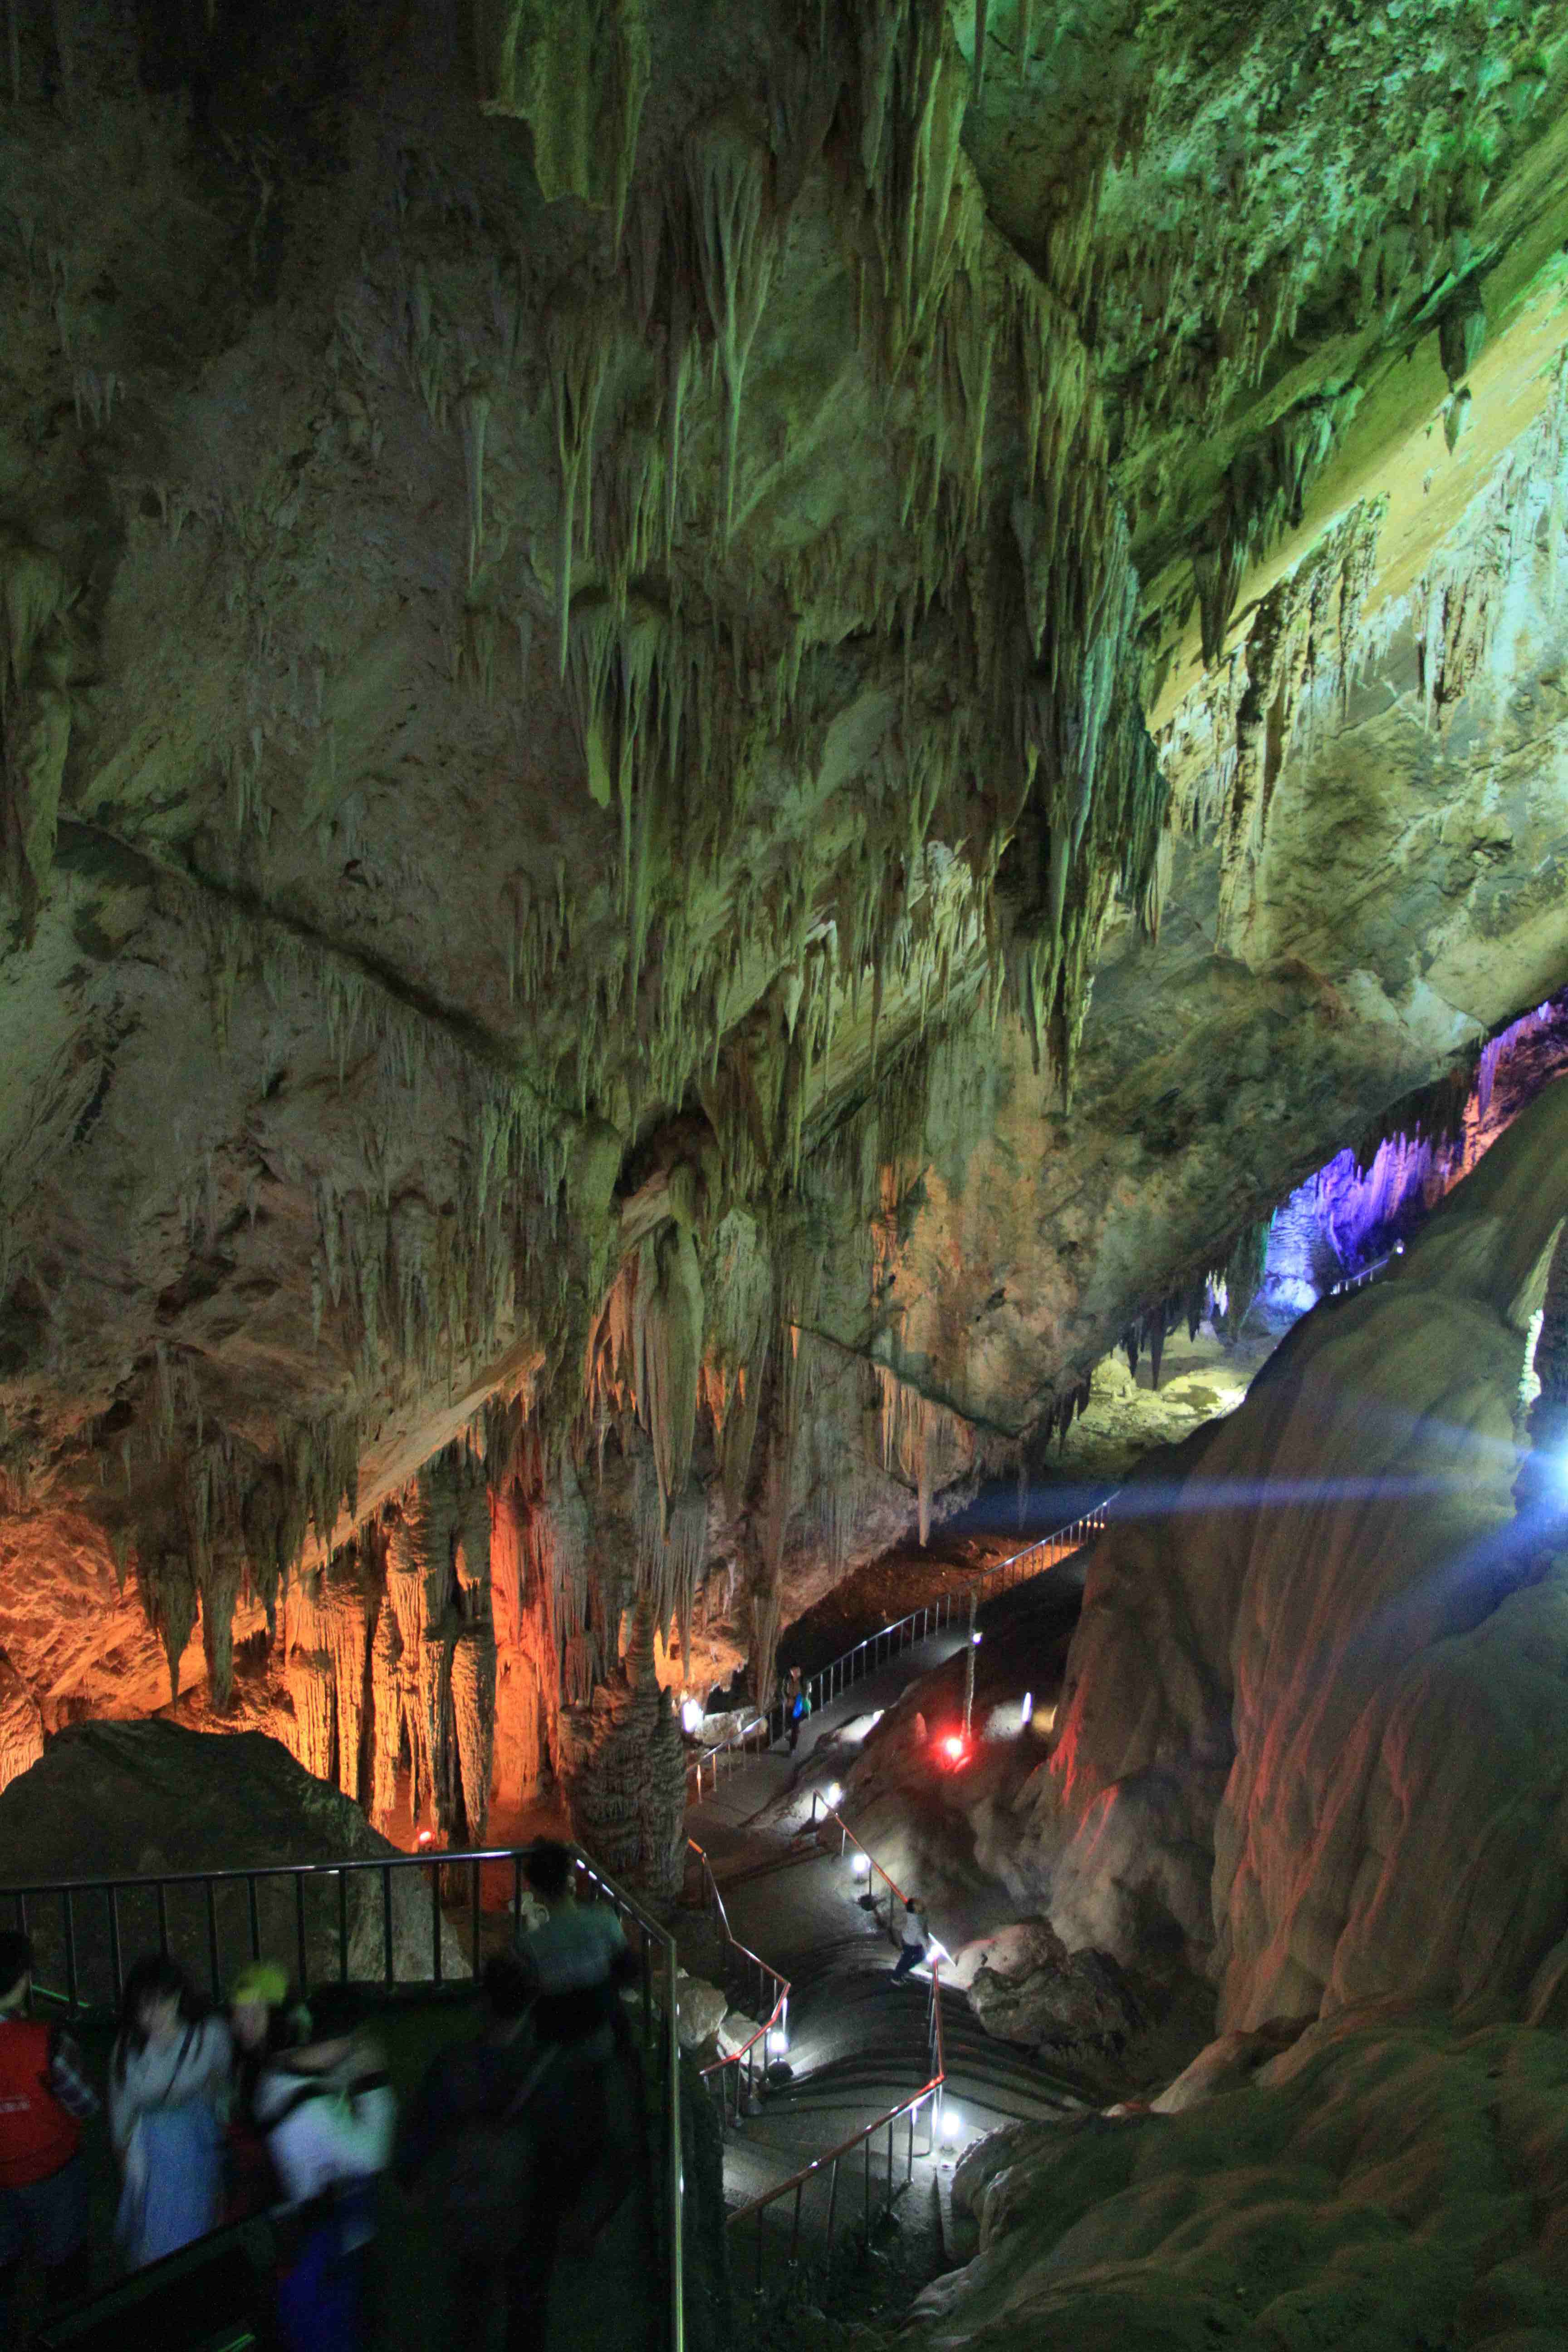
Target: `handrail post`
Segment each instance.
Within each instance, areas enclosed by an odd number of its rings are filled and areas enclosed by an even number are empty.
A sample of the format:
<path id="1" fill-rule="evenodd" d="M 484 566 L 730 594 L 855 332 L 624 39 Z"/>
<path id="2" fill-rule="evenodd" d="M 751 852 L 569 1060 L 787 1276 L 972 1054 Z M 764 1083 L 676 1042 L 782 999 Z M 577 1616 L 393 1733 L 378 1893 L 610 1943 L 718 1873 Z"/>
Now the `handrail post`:
<path id="1" fill-rule="evenodd" d="M 667 1977 L 667 2059 L 669 2083 L 668 2113 L 669 2143 L 667 2191 L 667 2219 L 670 2283 L 670 2352 L 684 2352 L 683 2210 L 683 2158 L 680 2099 L 678 1984 L 678 1955 L 674 1937 L 668 1936 L 665 1948 Z"/>

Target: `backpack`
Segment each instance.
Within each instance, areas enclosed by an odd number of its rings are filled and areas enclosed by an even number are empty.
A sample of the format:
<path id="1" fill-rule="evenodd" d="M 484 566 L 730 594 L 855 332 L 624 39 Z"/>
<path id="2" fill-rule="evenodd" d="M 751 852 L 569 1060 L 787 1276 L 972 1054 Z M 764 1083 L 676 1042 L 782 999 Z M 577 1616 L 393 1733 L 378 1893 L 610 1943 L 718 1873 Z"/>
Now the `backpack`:
<path id="1" fill-rule="evenodd" d="M 791 1706 L 791 1720 L 795 1721 L 802 1721 L 807 1717 L 812 1710 L 810 1700 L 804 1688 L 795 1693 Z"/>

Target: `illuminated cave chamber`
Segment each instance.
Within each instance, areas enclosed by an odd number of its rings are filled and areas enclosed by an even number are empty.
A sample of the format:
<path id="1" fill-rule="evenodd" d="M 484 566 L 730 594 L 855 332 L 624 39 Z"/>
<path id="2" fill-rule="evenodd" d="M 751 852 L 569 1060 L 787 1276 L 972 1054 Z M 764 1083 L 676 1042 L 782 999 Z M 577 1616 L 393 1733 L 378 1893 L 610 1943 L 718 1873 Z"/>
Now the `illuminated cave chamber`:
<path id="1" fill-rule="evenodd" d="M 1089 1601 L 1026 1745 L 1008 1643 L 987 1639 L 976 1672 L 1015 1737 L 942 1777 L 971 1874 L 1067 1948 L 1180 1963 L 1237 2032 L 1418 1981 L 1444 2014 L 1399 2105 L 1430 2116 L 1446 2083 L 1525 2141 L 1549 2108 L 1539 2044 L 1457 2051 L 1470 2000 L 1554 2023 L 1561 1677 L 1519 1653 L 1555 1660 L 1554 1579 L 1447 1576 L 1445 1544 L 1510 1517 L 1515 1443 L 1555 1412 L 1563 1326 L 1543 1294 L 1534 1412 L 1521 1380 L 1552 1176 L 1525 1182 L 1531 1134 L 1556 1136 L 1568 705 L 1567 27 L 1537 0 L 1296 11 L 930 0 L 592 0 L 423 7 L 14 0 L 0 71 L 0 1778 L 19 1808 L 81 1717 L 261 1731 L 399 1841 L 487 1838 L 566 1815 L 608 1864 L 667 1895 L 680 1855 L 683 1699 L 773 1681 L 786 1629 L 865 1564 L 1004 1487 L 1044 1527 L 1056 1482 L 1153 1486 L 1181 1510 L 1119 1526 L 1089 1563 Z M 1558 2205 L 1502 2210 L 1521 2178 L 1568 2179 L 1546 2122 L 1534 2158 L 1469 2141 L 1500 2206 L 1467 2237 L 1445 2177 L 1367 2173 L 1409 2344 L 1561 2326 L 1532 2287 Z M 1339 1375 L 1357 1354 L 1382 1404 L 1500 1451 L 1442 1526 L 1414 1506 L 1219 1511 L 1205 1480 L 1342 1479 L 1378 1450 Z M 1194 2142 L 1184 2195 L 1204 2213 L 1223 2334 L 1273 2263 L 1226 2255 L 1224 2215 L 1259 2200 Z M 1418 2294 L 1460 2243 L 1525 2267 L 1422 2317 Z M 1160 2343 L 1138 2298 L 1088 2325 L 1037 2280 L 1046 2335 Z M 1351 2027 L 1322 2060 L 1379 2147 L 1369 2052 Z M 1311 2162 L 1308 2041 L 1280 2168 Z M 1490 1829 L 1463 1830 L 1493 1753 L 1515 1773 Z M 868 1775 L 906 1747 L 914 1705 L 865 1739 Z M 996 1803 L 970 1822 L 964 1790 L 996 1764 Z"/>

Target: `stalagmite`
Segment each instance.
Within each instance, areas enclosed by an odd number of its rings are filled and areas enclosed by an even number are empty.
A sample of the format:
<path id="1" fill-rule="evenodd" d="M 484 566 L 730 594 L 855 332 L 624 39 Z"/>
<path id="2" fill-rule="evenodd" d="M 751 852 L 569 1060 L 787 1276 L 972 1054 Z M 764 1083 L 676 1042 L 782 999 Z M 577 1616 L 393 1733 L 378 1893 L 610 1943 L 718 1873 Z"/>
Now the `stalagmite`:
<path id="1" fill-rule="evenodd" d="M 672 1898 L 681 1884 L 684 1856 L 685 1764 L 679 1727 L 668 1692 L 660 1688 L 654 1672 L 652 1610 L 646 1600 L 638 1602 L 624 1675 L 595 1691 L 591 1708 L 568 1710 L 563 1719 L 565 1784 L 581 1837 L 605 1867 L 663 1901 Z"/>

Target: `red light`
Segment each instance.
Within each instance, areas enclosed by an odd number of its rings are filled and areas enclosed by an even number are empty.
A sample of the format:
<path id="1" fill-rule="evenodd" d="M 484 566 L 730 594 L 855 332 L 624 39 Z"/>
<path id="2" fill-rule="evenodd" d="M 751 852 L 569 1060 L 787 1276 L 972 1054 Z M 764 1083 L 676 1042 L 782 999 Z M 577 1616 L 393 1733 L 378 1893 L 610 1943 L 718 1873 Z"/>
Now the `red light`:
<path id="1" fill-rule="evenodd" d="M 950 1735 L 943 1740 L 942 1745 L 949 1758 L 955 1762 L 961 1759 L 964 1753 L 964 1741 L 960 1735 Z"/>

